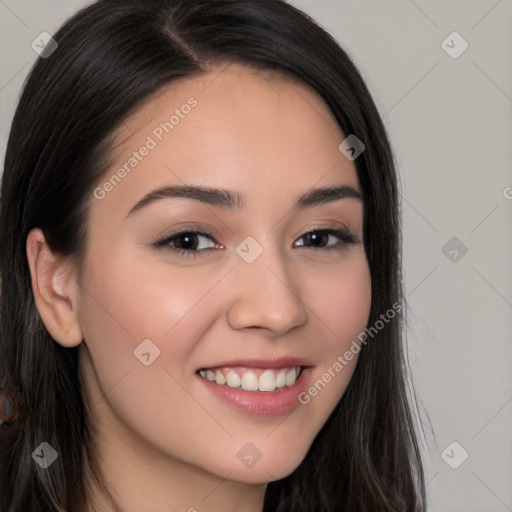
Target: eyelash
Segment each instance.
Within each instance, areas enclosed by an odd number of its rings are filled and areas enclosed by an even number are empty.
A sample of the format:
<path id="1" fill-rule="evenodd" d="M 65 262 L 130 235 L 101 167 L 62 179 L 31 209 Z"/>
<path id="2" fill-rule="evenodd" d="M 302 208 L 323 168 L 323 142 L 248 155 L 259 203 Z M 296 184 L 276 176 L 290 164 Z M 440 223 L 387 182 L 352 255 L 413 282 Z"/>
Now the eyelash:
<path id="1" fill-rule="evenodd" d="M 187 249 L 180 249 L 172 247 L 169 244 L 184 235 L 196 235 L 205 237 L 216 243 L 218 243 L 213 236 L 208 233 L 194 230 L 195 229 L 187 229 L 170 235 L 166 235 L 158 239 L 152 243 L 153 249 L 160 249 L 165 248 L 170 250 L 178 256 L 186 258 L 191 258 L 195 257 L 199 254 L 206 254 L 217 249 L 212 248 L 197 250 Z M 320 233 L 328 235 L 334 235 L 340 239 L 341 243 L 328 247 L 320 247 L 316 248 L 304 247 L 313 250 L 343 250 L 346 245 L 361 243 L 358 237 L 346 230 L 327 227 L 318 227 L 302 235 L 299 239 L 311 234 Z"/>

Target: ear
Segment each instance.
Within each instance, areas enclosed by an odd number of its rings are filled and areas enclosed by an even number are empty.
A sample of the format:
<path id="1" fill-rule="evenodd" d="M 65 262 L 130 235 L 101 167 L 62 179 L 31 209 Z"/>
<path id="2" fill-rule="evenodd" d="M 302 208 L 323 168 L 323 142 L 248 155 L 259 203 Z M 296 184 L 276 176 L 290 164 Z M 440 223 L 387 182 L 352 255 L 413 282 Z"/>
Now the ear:
<path id="1" fill-rule="evenodd" d="M 73 269 L 65 257 L 53 254 L 46 242 L 45 237 L 41 229 L 35 228 L 28 233 L 26 244 L 26 251 L 30 269 L 32 289 L 36 306 L 43 322 L 53 339 L 66 348 L 79 345 L 82 340 L 82 333 L 79 322 L 78 313 L 79 284 L 75 278 Z"/>

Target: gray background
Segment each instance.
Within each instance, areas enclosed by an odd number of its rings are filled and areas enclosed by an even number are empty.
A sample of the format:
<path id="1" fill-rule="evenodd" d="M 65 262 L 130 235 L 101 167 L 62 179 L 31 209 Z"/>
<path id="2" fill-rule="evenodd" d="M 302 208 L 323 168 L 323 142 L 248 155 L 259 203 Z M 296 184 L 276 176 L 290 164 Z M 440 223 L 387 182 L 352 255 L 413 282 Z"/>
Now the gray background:
<path id="1" fill-rule="evenodd" d="M 512 512 L 512 271 L 512 172 L 512 0 L 449 1 L 395 0 L 292 0 L 293 4 L 306 11 L 337 38 L 359 66 L 382 114 L 392 140 L 401 177 L 404 232 L 404 265 L 409 318 L 407 333 L 409 359 L 424 431 L 421 436 L 430 512 Z M 89 2 L 77 0 L 0 0 L 1 30 L 0 108 L 1 112 L 0 153 L 2 164 L 9 127 L 23 80 L 37 56 L 30 44 L 43 30 L 53 34 L 67 17 Z M 443 49 L 442 42 L 456 30 L 470 46 L 455 59 Z M 461 41 L 450 37 L 444 47 L 453 53 L 461 50 Z M 469 457 L 456 469 L 461 460 L 465 450 Z"/>

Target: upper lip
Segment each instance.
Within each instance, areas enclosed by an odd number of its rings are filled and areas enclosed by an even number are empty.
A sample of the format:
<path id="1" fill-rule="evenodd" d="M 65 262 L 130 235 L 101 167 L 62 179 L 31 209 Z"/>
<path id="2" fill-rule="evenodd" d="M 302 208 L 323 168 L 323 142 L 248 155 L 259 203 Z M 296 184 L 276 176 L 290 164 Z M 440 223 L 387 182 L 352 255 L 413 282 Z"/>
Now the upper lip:
<path id="1" fill-rule="evenodd" d="M 304 367 L 312 366 L 311 362 L 303 358 L 293 357 L 281 357 L 277 358 L 270 358 L 234 359 L 236 360 L 223 361 L 198 368 L 203 369 L 225 367 L 269 368 L 282 368 L 299 366 Z"/>

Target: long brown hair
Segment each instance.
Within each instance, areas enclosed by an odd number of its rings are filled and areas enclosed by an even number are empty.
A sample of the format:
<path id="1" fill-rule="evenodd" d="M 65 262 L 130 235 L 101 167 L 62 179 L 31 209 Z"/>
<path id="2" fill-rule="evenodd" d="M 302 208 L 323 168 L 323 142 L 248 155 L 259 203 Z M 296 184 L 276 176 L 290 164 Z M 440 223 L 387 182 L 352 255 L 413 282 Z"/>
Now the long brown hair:
<path id="1" fill-rule="evenodd" d="M 128 116 L 161 89 L 180 78 L 201 74 L 215 65 L 233 62 L 275 71 L 311 86 L 329 106 L 344 134 L 355 134 L 367 147 L 355 162 L 364 202 L 364 244 L 372 278 L 372 302 L 368 326 L 374 325 L 395 304 L 404 304 L 401 273 L 401 232 L 396 170 L 387 134 L 369 91 L 355 65 L 338 43 L 303 12 L 279 0 L 99 0 L 71 17 L 54 36 L 59 47 L 38 59 L 27 78 L 14 118 L 7 147 L 0 199 L 0 379 L 15 397 L 20 409 L 17 440 L 9 454 L 5 487 L 1 491 L 0 505 L 3 512 L 32 512 L 86 511 L 88 485 L 94 479 L 102 483 L 94 452 L 94 431 L 80 381 L 77 348 L 64 348 L 50 337 L 34 305 L 25 250 L 26 238 L 30 229 L 40 226 L 51 249 L 64 255 L 83 256 L 86 246 L 88 200 L 107 167 L 114 132 Z M 406 385 L 407 372 L 402 339 L 404 306 L 376 337 L 362 347 L 356 369 L 345 393 L 298 468 L 289 477 L 269 483 L 263 512 L 424 512 L 426 508 L 423 471 Z M 32 451 L 44 441 L 56 449 L 60 457 L 47 469 L 41 469 L 31 458 Z"/>

